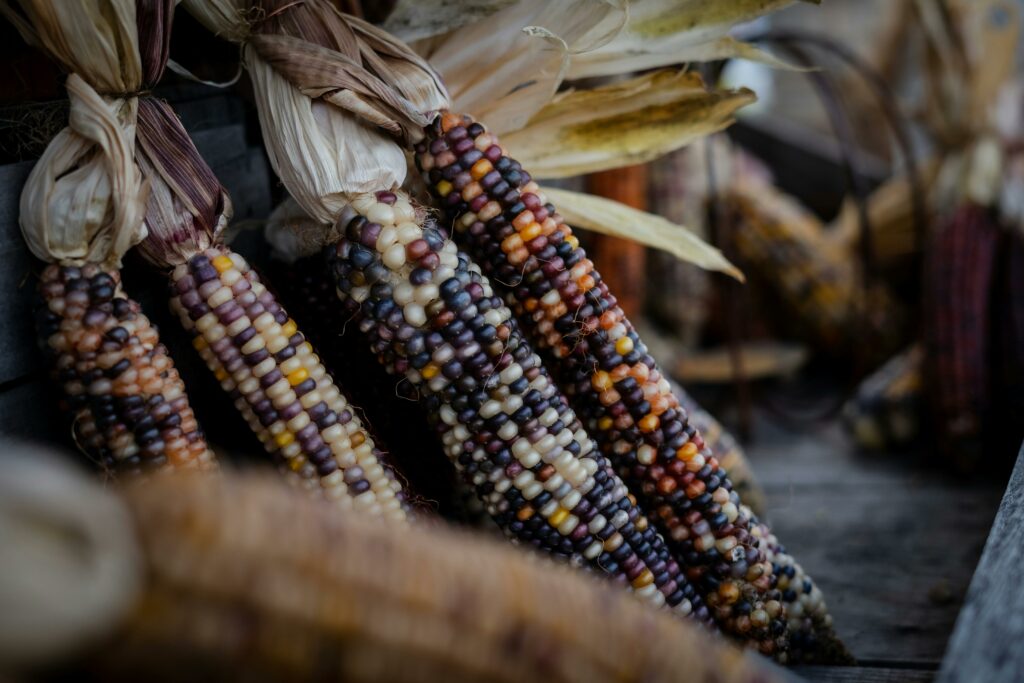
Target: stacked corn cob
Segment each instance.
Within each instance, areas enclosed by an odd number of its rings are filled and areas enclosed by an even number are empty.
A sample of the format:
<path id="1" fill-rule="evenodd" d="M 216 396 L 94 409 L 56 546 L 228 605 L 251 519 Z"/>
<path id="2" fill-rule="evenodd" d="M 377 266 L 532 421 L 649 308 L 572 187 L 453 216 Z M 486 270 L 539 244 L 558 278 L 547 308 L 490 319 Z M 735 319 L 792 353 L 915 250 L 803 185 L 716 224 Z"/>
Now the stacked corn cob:
<path id="1" fill-rule="evenodd" d="M 191 409 L 182 382 L 153 325 L 121 288 L 119 269 L 122 256 L 146 234 L 142 223 L 146 191 L 132 157 L 137 102 L 131 95 L 102 97 L 96 91 L 129 93 L 142 87 L 142 74 L 134 29 L 134 2 L 122 1 L 101 8 L 95 1 L 56 6 L 44 0 L 23 0 L 18 10 L 4 3 L 0 8 L 29 42 L 38 45 L 72 73 L 66 84 L 71 101 L 69 124 L 50 144 L 32 172 L 22 194 L 20 223 L 26 239 L 35 256 L 51 263 L 43 272 L 39 287 L 42 303 L 37 313 L 38 331 L 56 381 L 61 385 L 64 405 L 74 414 L 75 440 L 87 455 L 113 474 L 151 472 L 180 468 L 210 469 L 216 466 Z"/>
<path id="2" fill-rule="evenodd" d="M 221 244 L 217 235 L 230 216 L 230 200 L 167 103 L 143 97 L 139 105 L 137 160 L 152 189 L 145 216 L 149 234 L 140 251 L 152 263 L 170 273 L 173 306 L 186 330 L 193 334 L 193 344 L 266 449 L 296 483 L 346 509 L 355 509 L 394 519 L 405 519 L 408 513 L 405 494 L 393 471 L 380 462 L 383 456 L 301 332 L 241 256 Z M 150 46 L 143 66 L 149 74 L 162 73 L 166 55 L 174 3 L 167 0 L 148 0 L 139 3 L 138 28 L 142 44 Z"/>
<path id="3" fill-rule="evenodd" d="M 172 189 L 160 187 L 160 180 L 176 171 L 164 161 L 172 158 L 196 171 L 191 174 L 177 173 L 178 180 L 191 179 L 190 197 L 207 197 L 207 203 L 194 213 L 173 210 L 174 204 L 151 202 L 146 216 L 150 231 L 144 254 L 159 267 L 171 270 L 172 304 L 186 330 L 193 334 L 194 346 L 269 453 L 301 485 L 337 503 L 343 509 L 357 509 L 399 520 L 406 518 L 405 494 L 393 471 L 382 464 L 380 451 L 295 323 L 242 257 L 218 242 L 214 234 L 204 229 L 203 215 L 217 214 L 224 206 L 223 192 L 171 110 L 162 102 L 148 102 L 140 112 L 139 151 L 143 169 L 154 183 L 154 197 L 172 197 Z"/>
<path id="4" fill-rule="evenodd" d="M 119 273 L 90 263 L 81 267 L 55 264 L 45 268 L 39 288 L 44 304 L 37 316 L 39 332 L 45 344 L 56 379 L 62 386 L 66 407 L 74 413 L 76 442 L 106 470 L 117 473 L 188 467 L 211 468 L 216 465 L 193 414 L 181 380 L 155 329 L 136 302 L 126 297 L 121 288 Z"/>
<path id="5" fill-rule="evenodd" d="M 493 279 L 508 288 L 509 298 L 539 347 L 552 355 L 569 397 L 575 400 L 602 449 L 659 522 L 723 628 L 753 642 L 766 655 L 784 650 L 786 625 L 772 564 L 754 531 L 756 523 L 676 399 L 666 381 L 567 226 L 562 223 L 537 186 L 479 122 L 446 113 L 426 129 L 426 139 L 416 146 L 416 160 L 459 236 Z"/>

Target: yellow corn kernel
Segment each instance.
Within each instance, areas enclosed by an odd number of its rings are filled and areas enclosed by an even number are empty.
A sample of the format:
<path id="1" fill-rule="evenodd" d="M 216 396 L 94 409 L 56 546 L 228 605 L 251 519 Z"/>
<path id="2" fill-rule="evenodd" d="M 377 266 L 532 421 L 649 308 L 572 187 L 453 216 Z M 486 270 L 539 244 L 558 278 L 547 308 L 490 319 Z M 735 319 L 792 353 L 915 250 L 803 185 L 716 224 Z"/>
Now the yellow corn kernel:
<path id="1" fill-rule="evenodd" d="M 433 363 L 428 363 L 420 372 L 423 378 L 428 380 L 432 379 L 437 376 L 440 370 L 438 366 Z"/>
<path id="2" fill-rule="evenodd" d="M 548 518 L 551 525 L 556 527 L 562 523 L 569 516 L 570 512 L 562 507 L 560 507 Z"/>
<path id="3" fill-rule="evenodd" d="M 294 320 L 290 319 L 281 327 L 281 333 L 287 337 L 290 337 L 296 333 L 297 329 L 297 325 Z"/>
<path id="4" fill-rule="evenodd" d="M 274 439 L 277 446 L 282 448 L 291 444 L 294 440 L 294 436 L 290 431 L 285 430 L 275 436 Z"/>
<path id="5" fill-rule="evenodd" d="M 451 183 L 447 180 L 443 180 L 437 183 L 436 189 L 440 196 L 445 197 L 452 191 L 453 187 Z"/>
<path id="6" fill-rule="evenodd" d="M 288 382 L 292 386 L 296 386 L 310 377 L 308 372 L 305 368 L 301 367 L 287 375 Z"/>
<path id="7" fill-rule="evenodd" d="M 220 255 L 212 259 L 211 263 L 219 273 L 223 273 L 233 267 L 233 262 L 227 255 Z"/>

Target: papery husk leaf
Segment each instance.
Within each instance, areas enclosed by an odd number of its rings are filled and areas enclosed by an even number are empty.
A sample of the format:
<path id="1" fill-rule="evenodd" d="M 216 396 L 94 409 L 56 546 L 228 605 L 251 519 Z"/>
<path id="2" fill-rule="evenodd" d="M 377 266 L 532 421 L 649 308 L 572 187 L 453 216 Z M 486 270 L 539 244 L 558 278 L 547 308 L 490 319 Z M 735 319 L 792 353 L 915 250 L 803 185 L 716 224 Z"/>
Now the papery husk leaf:
<path id="1" fill-rule="evenodd" d="M 773 68 L 790 71 L 808 71 L 809 69 L 784 60 L 752 44 L 741 41 L 729 36 L 724 36 L 711 41 L 686 47 L 673 48 L 667 53 L 652 51 L 625 56 L 613 53 L 588 56 L 589 68 L 598 71 L 620 71 L 624 73 L 645 70 L 673 65 L 738 58 L 767 65 Z M 614 61 L 614 65 L 604 64 L 604 60 Z"/>
<path id="2" fill-rule="evenodd" d="M 146 222 L 150 237 L 139 246 L 140 253 L 151 262 L 161 266 L 171 266 L 186 262 L 198 250 L 204 249 L 213 243 L 231 217 L 232 208 L 226 191 L 201 156 L 173 110 L 163 101 L 145 97 L 139 104 L 137 160 L 146 178 L 151 181 L 151 193 L 147 204 Z"/>
<path id="3" fill-rule="evenodd" d="M 421 128 L 439 111 L 449 107 L 448 97 L 440 78 L 425 60 L 401 42 L 380 29 L 355 17 L 343 14 L 326 2 L 293 2 L 286 0 L 186 0 L 186 7 L 209 28 L 237 42 L 247 41 L 246 50 L 255 52 L 306 95 L 327 101 L 411 141 L 422 138 Z"/>
<path id="4" fill-rule="evenodd" d="M 464 26 L 486 20 L 496 13 L 517 2 L 517 0 L 399 0 L 383 24 L 385 30 L 407 43 L 451 32 Z"/>
<path id="5" fill-rule="evenodd" d="M 135 129 L 136 99 L 106 101 L 76 73 L 66 80 L 71 106 L 68 126 L 53 139 L 31 172 L 21 195 L 20 222 L 23 234 L 32 253 L 42 260 L 70 264 L 93 263 L 117 269 L 126 251 L 145 237 L 144 219 L 147 188 L 133 159 Z"/>
<path id="6" fill-rule="evenodd" d="M 697 46 L 721 39 L 734 26 L 792 4 L 795 0 L 632 0 L 629 9 L 629 21 L 613 40 L 601 47 L 574 57 L 568 75 L 569 79 L 618 75 L 632 72 L 639 69 L 657 68 L 692 61 L 700 61 L 701 52 L 692 49 Z M 721 58 L 712 56 L 707 59 Z"/>
<path id="7" fill-rule="evenodd" d="M 754 94 L 747 89 L 708 91 L 699 76 L 691 72 L 661 71 L 590 90 L 569 91 L 559 95 L 532 118 L 525 128 L 505 135 L 504 143 L 534 176 L 540 178 L 560 178 L 646 162 L 731 125 L 736 110 L 756 100 Z"/>
<path id="8" fill-rule="evenodd" d="M 575 227 L 629 240 L 667 252 L 679 259 L 705 269 L 722 272 L 740 281 L 744 281 L 744 277 L 740 270 L 726 259 L 718 249 L 708 244 L 683 226 L 671 222 L 659 216 L 633 208 L 612 200 L 582 193 L 544 186 L 542 190 L 548 200 L 554 204 L 565 221 Z"/>
<path id="9" fill-rule="evenodd" d="M 440 73 L 449 89 L 454 108 L 487 122 L 489 129 L 499 134 L 520 128 L 549 101 L 564 80 L 574 53 L 594 49 L 612 39 L 624 24 L 627 14 L 623 3 L 604 0 L 568 0 L 561 2 L 542 0 L 521 0 L 486 19 L 419 43 L 415 47 Z"/>
<path id="10" fill-rule="evenodd" d="M 337 215 L 348 203 L 346 195 L 400 187 L 408 170 L 404 151 L 382 132 L 330 104 L 307 97 L 251 50 L 246 48 L 245 59 L 253 83 L 263 136 L 272 167 L 289 192 L 309 215 L 321 223 L 332 224 Z"/>
<path id="11" fill-rule="evenodd" d="M 104 95 L 113 95 L 137 91 L 143 83 L 137 39 L 135 0 L 16 0 L 21 12 L 17 11 L 9 0 L 0 0 L 0 12 L 14 24 L 26 41 L 41 48 L 70 72 L 77 73 L 88 82 L 91 87 Z"/>

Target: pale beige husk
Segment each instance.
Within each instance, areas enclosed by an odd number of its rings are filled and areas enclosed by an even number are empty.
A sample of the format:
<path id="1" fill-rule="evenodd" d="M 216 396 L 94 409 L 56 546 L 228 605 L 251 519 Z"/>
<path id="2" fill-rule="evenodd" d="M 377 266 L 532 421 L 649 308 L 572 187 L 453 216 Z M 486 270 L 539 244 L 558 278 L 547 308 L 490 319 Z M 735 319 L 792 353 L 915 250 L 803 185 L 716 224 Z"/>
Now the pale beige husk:
<path id="1" fill-rule="evenodd" d="M 659 216 L 635 209 L 616 201 L 588 194 L 544 186 L 542 189 L 548 200 L 558 207 L 562 218 L 571 225 L 604 234 L 627 239 L 670 253 L 680 259 L 694 264 L 704 269 L 722 272 L 743 282 L 743 274 L 716 248 L 711 246 L 685 227 L 671 222 Z"/>
<path id="2" fill-rule="evenodd" d="M 630 18 L 623 30 L 609 43 L 573 58 L 568 76 L 574 78 L 615 75 L 693 61 L 731 57 L 757 58 L 761 61 L 774 61 L 762 52 L 739 41 L 718 42 L 710 52 L 706 46 L 722 39 L 736 25 L 793 4 L 793 0 L 632 0 L 630 4 Z M 818 0 L 802 0 L 817 4 Z"/>
<path id="3" fill-rule="evenodd" d="M 663 70 L 612 84 L 584 90 L 571 90 L 558 95 L 532 117 L 525 128 L 503 136 L 503 143 L 535 178 L 561 178 L 647 162 L 730 125 L 737 110 L 757 99 L 750 90 L 708 90 L 697 73 Z"/>
<path id="4" fill-rule="evenodd" d="M 20 224 L 29 249 L 41 260 L 70 264 L 95 263 L 116 269 L 125 252 L 147 236 L 144 223 L 147 186 L 133 160 L 137 103 L 134 97 L 115 97 L 139 90 L 143 73 L 137 45 L 134 0 L 87 0 L 72 2 L 48 2 L 44 0 L 21 0 L 22 16 L 7 2 L 0 3 L 0 10 L 29 42 L 42 48 L 72 73 L 67 82 L 70 104 L 69 124 L 51 142 L 29 175 L 20 200 Z"/>

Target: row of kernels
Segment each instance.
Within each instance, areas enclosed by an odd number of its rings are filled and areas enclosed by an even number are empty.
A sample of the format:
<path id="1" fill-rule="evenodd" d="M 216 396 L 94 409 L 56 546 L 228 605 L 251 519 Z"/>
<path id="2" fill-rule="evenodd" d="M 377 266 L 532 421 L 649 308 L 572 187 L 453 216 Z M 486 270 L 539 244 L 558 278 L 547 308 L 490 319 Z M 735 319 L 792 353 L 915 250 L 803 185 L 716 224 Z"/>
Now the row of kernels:
<path id="1" fill-rule="evenodd" d="M 650 526 L 589 440 L 576 417 L 542 367 L 540 360 L 519 334 L 510 312 L 479 271 L 430 224 L 423 225 L 417 240 L 428 246 L 429 253 L 416 252 L 417 262 L 394 269 L 386 266 L 376 237 L 391 227 L 370 221 L 371 207 L 362 203 L 363 214 L 347 222 L 344 239 L 327 252 L 340 296 L 347 306 L 361 311 L 359 327 L 388 371 L 402 377 L 418 389 L 449 456 L 504 531 L 516 540 L 601 568 L 657 604 L 666 602 L 682 612 L 697 611 L 700 617 L 708 616 L 659 537 Z M 426 287 L 425 321 L 410 317 L 394 296 L 413 297 Z M 357 286 L 365 288 L 365 296 L 358 302 L 351 295 Z"/>
<path id="2" fill-rule="evenodd" d="M 43 272 L 39 288 L 44 303 L 37 315 L 40 336 L 46 341 L 54 374 L 63 391 L 63 401 L 74 414 L 78 444 L 105 469 L 117 473 L 149 472 L 182 468 L 215 469 L 215 459 L 207 445 L 184 392 L 184 385 L 152 325 L 137 304 L 121 292 L 118 273 L 106 271 L 92 264 L 81 267 L 51 265 Z"/>
<path id="3" fill-rule="evenodd" d="M 344 508 L 351 507 L 390 518 L 405 519 L 401 486 L 377 463 L 372 441 L 295 324 L 240 255 L 221 248 L 210 248 L 174 270 L 174 305 L 184 325 L 194 333 L 194 344 L 267 450 L 312 490 L 318 490 Z"/>
<path id="4" fill-rule="evenodd" d="M 449 219 L 489 276 L 505 287 L 512 305 L 531 330 L 539 347 L 557 358 L 563 385 L 608 457 L 612 458 L 624 478 L 656 510 L 663 529 L 676 541 L 676 550 L 709 597 L 737 569 L 743 569 L 742 583 L 754 565 L 765 567 L 764 552 L 747 531 L 751 520 L 739 514 L 730 520 L 712 494 L 719 488 L 731 489 L 731 484 L 695 431 L 637 335 L 578 243 L 526 173 L 480 125 L 448 113 L 426 130 L 428 138 L 417 146 L 417 158 Z M 469 204 L 458 190 L 458 179 L 483 156 L 495 169 L 479 181 L 485 193 Z M 784 645 L 785 619 L 779 618 L 744 635 L 768 653 Z M 769 584 L 768 591 L 741 583 L 744 595 L 757 599 L 756 605 L 774 599 L 771 571 L 756 574 L 759 585 Z M 753 562 L 720 556 L 716 540 L 730 537 L 753 554 Z M 691 457 L 691 467 L 671 466 L 688 441 L 694 443 L 704 462 Z M 637 451 L 643 444 L 653 449 L 654 463 L 662 464 L 652 479 L 651 464 L 640 462 Z M 484 220 L 477 210 L 493 201 L 502 211 Z M 748 606 L 744 600 L 723 624 L 730 629 Z M 592 388 L 591 379 L 598 370 L 609 374 L 599 379 L 602 389 Z M 546 232 L 542 224 L 550 220 L 558 227 Z M 632 368 L 646 365 L 646 371 L 637 371 L 634 378 Z M 533 223 L 542 223 L 541 231 L 533 230 Z"/>

